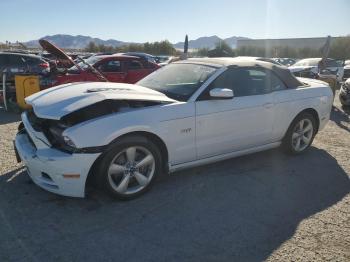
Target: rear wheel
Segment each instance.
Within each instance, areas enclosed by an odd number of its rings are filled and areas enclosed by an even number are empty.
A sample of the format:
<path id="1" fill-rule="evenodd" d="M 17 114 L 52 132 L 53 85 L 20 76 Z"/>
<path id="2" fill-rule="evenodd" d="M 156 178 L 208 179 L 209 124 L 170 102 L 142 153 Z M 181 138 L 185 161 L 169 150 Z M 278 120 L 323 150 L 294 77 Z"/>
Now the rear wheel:
<path id="1" fill-rule="evenodd" d="M 306 113 L 302 113 L 293 121 L 288 130 L 283 142 L 283 145 L 287 152 L 294 154 L 298 154 L 302 153 L 309 148 L 313 141 L 314 137 L 316 133 L 316 121 L 312 114 Z"/>
<path id="2" fill-rule="evenodd" d="M 132 199 L 142 194 L 150 189 L 156 177 L 161 169 L 161 158 L 158 148 L 150 141 L 144 137 L 136 136 L 130 136 L 122 139 L 111 147 L 111 148 L 102 159 L 99 166 L 99 183 L 112 196 L 121 199 Z"/>

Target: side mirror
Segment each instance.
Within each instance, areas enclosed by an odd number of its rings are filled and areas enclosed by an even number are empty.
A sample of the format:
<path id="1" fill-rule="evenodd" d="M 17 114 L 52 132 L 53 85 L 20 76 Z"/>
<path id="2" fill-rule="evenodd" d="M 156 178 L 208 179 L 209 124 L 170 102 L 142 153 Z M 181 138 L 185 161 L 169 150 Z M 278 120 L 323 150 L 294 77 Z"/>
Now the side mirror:
<path id="1" fill-rule="evenodd" d="M 232 99 L 234 97 L 233 92 L 231 89 L 221 88 L 215 88 L 211 90 L 210 89 L 209 95 L 210 93 L 210 97 L 217 99 Z"/>

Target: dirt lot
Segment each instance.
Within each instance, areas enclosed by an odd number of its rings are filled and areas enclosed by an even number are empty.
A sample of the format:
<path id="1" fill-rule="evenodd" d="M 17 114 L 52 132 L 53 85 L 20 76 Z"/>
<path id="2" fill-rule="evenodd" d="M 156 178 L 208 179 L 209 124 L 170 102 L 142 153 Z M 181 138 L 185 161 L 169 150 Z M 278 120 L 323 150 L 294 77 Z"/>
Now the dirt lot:
<path id="1" fill-rule="evenodd" d="M 345 113 L 337 104 L 332 113 L 331 120 L 325 129 L 317 135 L 313 146 L 308 153 L 297 157 L 286 156 L 278 150 L 272 150 L 177 173 L 158 182 L 151 192 L 134 201 L 126 202 L 114 201 L 102 193 L 94 192 L 85 199 L 65 198 L 43 191 L 32 183 L 21 165 L 16 163 L 12 146 L 19 116 L 0 111 L 0 261 L 98 261 L 263 261 L 312 261 L 316 260 L 350 261 L 350 125 L 349 112 Z"/>

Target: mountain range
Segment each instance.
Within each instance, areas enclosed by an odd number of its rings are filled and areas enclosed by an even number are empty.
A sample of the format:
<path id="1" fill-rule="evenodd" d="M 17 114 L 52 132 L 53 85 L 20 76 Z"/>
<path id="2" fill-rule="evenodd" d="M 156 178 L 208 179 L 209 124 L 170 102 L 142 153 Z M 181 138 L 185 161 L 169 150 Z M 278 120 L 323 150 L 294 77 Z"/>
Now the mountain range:
<path id="1" fill-rule="evenodd" d="M 214 48 L 216 43 L 222 40 L 224 40 L 227 44 L 233 48 L 236 48 L 237 44 L 237 40 L 242 39 L 249 39 L 245 37 L 235 36 L 223 39 L 218 37 L 219 36 L 214 35 L 214 36 L 205 37 L 201 37 L 195 40 L 189 40 L 189 48 L 192 49 L 207 48 L 211 49 Z M 173 44 L 174 48 L 180 49 L 184 47 L 184 42 L 179 42 L 175 44 Z"/>
<path id="2" fill-rule="evenodd" d="M 93 38 L 89 36 L 77 35 L 75 36 L 63 34 L 55 34 L 57 35 L 45 36 L 39 39 L 45 39 L 57 45 L 58 47 L 68 49 L 82 49 L 86 47 L 91 41 L 98 45 L 101 44 L 109 46 L 117 47 L 131 43 L 118 40 L 111 39 L 107 40 L 103 40 L 99 38 Z M 215 35 L 207 37 L 201 37 L 197 39 L 189 41 L 189 49 L 208 48 L 210 49 L 215 47 L 215 45 L 218 41 L 223 40 L 233 48 L 235 48 L 237 44 L 237 39 L 249 39 L 245 37 L 239 37 L 234 36 L 229 38 L 223 39 L 219 38 L 219 37 Z M 39 47 L 38 40 L 33 40 L 23 43 L 29 47 Z M 184 42 L 179 42 L 172 45 L 177 49 L 182 49 L 184 45 Z"/>
<path id="3" fill-rule="evenodd" d="M 72 49 L 82 49 L 86 47 L 90 42 L 93 42 L 98 45 L 101 44 L 108 46 L 118 47 L 129 43 L 112 39 L 107 40 L 103 40 L 98 38 L 93 38 L 89 36 L 78 35 L 76 36 L 61 34 L 57 34 L 55 35 L 49 36 L 45 36 L 37 40 L 32 40 L 24 43 L 26 46 L 31 47 L 38 47 L 40 46 L 38 40 L 43 39 L 47 40 L 53 43 L 59 47 L 61 48 Z"/>

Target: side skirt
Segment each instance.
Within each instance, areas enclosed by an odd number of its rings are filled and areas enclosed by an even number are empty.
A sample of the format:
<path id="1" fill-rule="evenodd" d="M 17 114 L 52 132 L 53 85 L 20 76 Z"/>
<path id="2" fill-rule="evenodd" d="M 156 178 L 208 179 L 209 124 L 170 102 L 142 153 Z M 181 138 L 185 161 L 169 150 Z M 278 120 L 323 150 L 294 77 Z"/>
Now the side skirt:
<path id="1" fill-rule="evenodd" d="M 262 151 L 279 147 L 281 144 L 281 142 L 275 142 L 273 143 L 272 143 L 256 147 L 248 149 L 232 152 L 207 158 L 201 159 L 195 161 L 174 165 L 169 165 L 169 173 L 173 173 L 173 172 L 188 168 L 190 168 L 203 165 L 212 163 L 236 157 L 253 153 Z"/>

